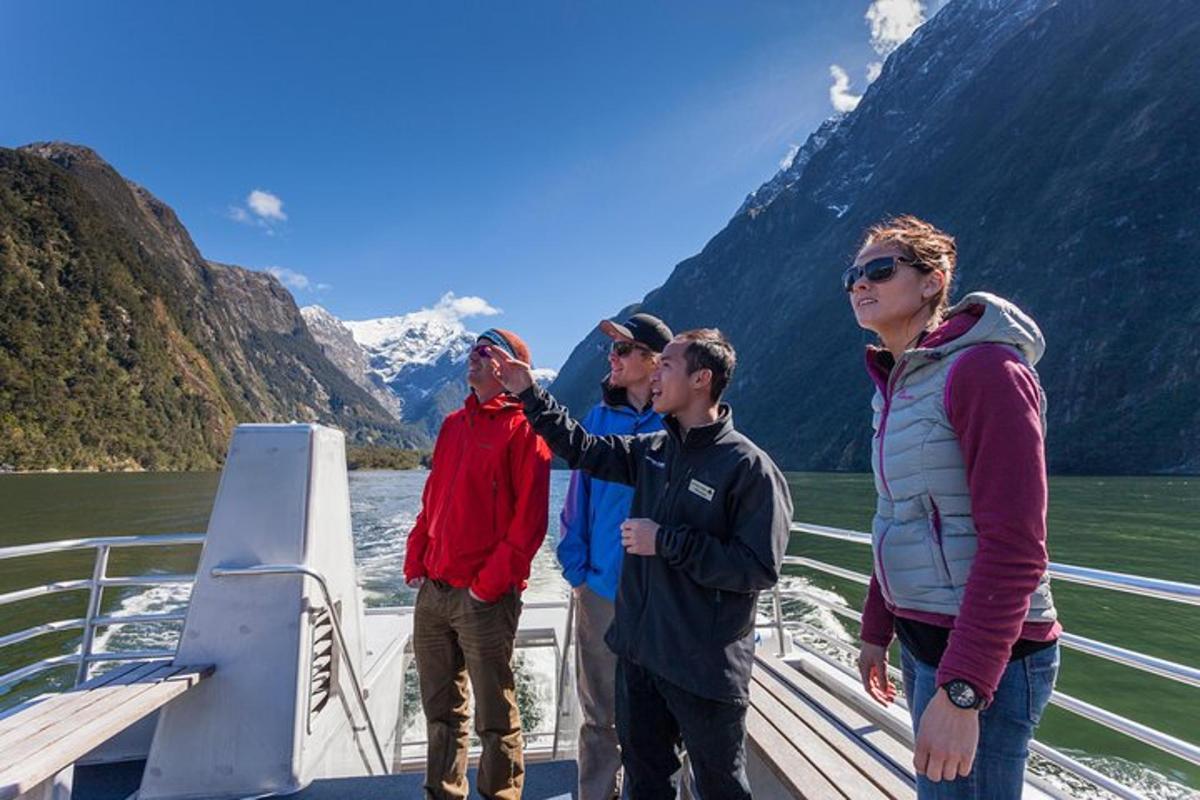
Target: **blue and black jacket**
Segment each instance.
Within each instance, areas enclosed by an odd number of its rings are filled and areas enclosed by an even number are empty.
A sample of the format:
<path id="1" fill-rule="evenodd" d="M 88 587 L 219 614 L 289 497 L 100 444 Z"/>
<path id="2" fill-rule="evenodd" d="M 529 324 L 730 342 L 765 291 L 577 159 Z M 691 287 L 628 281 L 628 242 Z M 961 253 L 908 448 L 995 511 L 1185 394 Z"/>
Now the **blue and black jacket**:
<path id="1" fill-rule="evenodd" d="M 573 471 L 561 518 L 561 532 L 557 555 L 565 579 L 574 587 L 585 584 L 597 594 L 611 601 L 615 600 L 624 553 L 620 540 L 620 525 L 628 517 L 634 492 L 631 486 L 598 479 L 580 471 Z M 586 430 L 595 435 L 617 434 L 631 435 L 663 430 L 662 417 L 651 408 L 636 411 L 628 402 L 625 390 L 613 387 L 606 382 L 601 387 L 603 400 L 588 413 L 581 423 Z"/>

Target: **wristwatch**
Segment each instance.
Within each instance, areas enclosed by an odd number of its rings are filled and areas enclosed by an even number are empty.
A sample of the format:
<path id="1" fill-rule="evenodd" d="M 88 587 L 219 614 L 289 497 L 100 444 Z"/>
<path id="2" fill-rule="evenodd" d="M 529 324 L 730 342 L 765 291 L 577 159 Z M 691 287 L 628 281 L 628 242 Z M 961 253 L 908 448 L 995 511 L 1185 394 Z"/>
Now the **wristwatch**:
<path id="1" fill-rule="evenodd" d="M 963 679 L 953 679 L 942 685 L 949 699 L 956 707 L 966 710 L 981 709 L 985 703 L 984 698 L 977 692 L 973 686 Z"/>

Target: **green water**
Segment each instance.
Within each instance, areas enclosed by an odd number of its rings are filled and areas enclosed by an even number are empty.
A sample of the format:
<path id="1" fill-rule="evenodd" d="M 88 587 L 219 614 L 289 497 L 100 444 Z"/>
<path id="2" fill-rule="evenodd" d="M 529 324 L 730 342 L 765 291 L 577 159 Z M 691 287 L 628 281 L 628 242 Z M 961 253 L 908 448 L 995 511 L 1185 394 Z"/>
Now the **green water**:
<path id="1" fill-rule="evenodd" d="M 1200 478 L 1113 478 L 1058 477 L 1051 480 L 1048 526 L 1051 561 L 1200 584 Z M 1057 581 L 1052 585 L 1064 628 L 1070 632 L 1192 666 L 1200 666 L 1200 611 L 1198 607 L 1136 597 Z M 1200 740 L 1200 690 L 1155 677 L 1100 659 L 1064 649 L 1058 690 L 1194 743 Z M 1200 769 L 1057 708 L 1049 708 L 1037 736 L 1049 744 L 1117 762 L 1118 758 L 1145 764 L 1190 787 L 1200 787 Z M 790 474 L 797 520 L 868 531 L 875 494 L 870 475 Z M 869 550 L 858 545 L 796 536 L 788 551 L 869 573 L 871 566 Z M 796 569 L 813 583 L 840 593 L 854 608 L 861 608 L 865 587 L 808 570 Z M 1130 764 L 1113 769 L 1132 778 L 1137 770 Z M 893 649 L 892 663 L 899 664 Z"/>
<path id="2" fill-rule="evenodd" d="M 1050 553 L 1054 561 L 1200 584 L 1200 478 L 1084 478 L 1070 477 L 1051 480 Z M 204 530 L 218 479 L 217 474 L 0 475 L 0 546 L 95 535 Z M 1200 665 L 1200 608 L 1150 600 L 1059 582 L 1053 586 L 1065 628 L 1075 633 L 1194 666 Z M 1192 742 L 1200 738 L 1200 696 L 1198 690 L 1065 650 L 1059 689 Z M 1185 796 L 1144 773 L 1144 766 L 1179 783 L 1200 788 L 1200 769 L 1052 707 L 1040 728 L 1038 737 L 1140 785 L 1155 797 Z M 798 520 L 861 530 L 868 528 L 874 497 L 869 475 L 790 474 Z M 365 538 L 364 530 L 381 524 L 384 539 L 408 530 L 424 473 L 352 474 L 356 537 Z M 91 554 L 79 553 L 0 561 L 0 594 L 54 580 L 89 577 L 93 566 Z M 84 594 L 74 591 L 0 607 L 0 636 L 39 623 L 84 615 Z M 115 575 L 160 571 L 189 572 L 195 568 L 196 547 L 115 552 L 108 572 Z M 796 535 L 789 551 L 866 572 L 870 567 L 869 550 L 857 545 Z M 78 644 L 78 632 L 66 631 L 0 650 L 0 675 L 39 658 L 65 653 Z M 843 596 L 854 608 L 862 604 L 862 586 L 798 568 L 790 571 Z M 45 687 L 69 685 L 74 674 L 68 669 L 0 696 L 0 708 Z M 383 562 L 364 581 L 394 581 Z M 559 502 L 566 474 L 555 473 L 554 502 Z M 106 594 L 106 608 L 111 609 L 130 592 Z"/>

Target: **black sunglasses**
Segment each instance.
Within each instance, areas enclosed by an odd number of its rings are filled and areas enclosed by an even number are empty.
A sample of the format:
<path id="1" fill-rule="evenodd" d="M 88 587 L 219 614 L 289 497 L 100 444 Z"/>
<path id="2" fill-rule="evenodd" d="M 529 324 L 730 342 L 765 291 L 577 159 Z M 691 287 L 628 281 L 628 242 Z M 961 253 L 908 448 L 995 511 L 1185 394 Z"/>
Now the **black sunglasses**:
<path id="1" fill-rule="evenodd" d="M 641 350 L 649 353 L 650 349 L 638 343 L 626 341 L 614 341 L 611 346 L 611 351 L 621 357 L 627 356 L 636 350 Z"/>
<path id="2" fill-rule="evenodd" d="M 873 259 L 861 265 L 853 265 L 846 269 L 842 276 L 842 285 L 844 290 L 849 293 L 860 278 L 865 277 L 872 283 L 879 283 L 888 281 L 894 276 L 900 263 L 907 263 L 915 267 L 917 263 L 901 256 L 888 256 Z"/>

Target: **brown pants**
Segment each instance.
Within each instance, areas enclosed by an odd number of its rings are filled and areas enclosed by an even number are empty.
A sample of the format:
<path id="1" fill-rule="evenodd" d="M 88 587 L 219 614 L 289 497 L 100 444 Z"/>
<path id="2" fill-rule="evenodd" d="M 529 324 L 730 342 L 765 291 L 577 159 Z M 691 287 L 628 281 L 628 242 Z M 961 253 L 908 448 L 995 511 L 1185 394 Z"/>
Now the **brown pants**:
<path id="1" fill-rule="evenodd" d="M 494 604 L 483 604 L 471 598 L 467 590 L 427 580 L 419 591 L 414 612 L 414 652 L 418 669 L 422 703 L 427 722 L 428 755 L 424 788 L 426 797 L 438 800 L 461 800 L 469 795 L 466 777 L 468 758 L 468 675 L 475 698 L 475 728 L 482 744 L 476 788 L 483 797 L 501 800 L 519 800 L 524 778 L 523 745 L 511 663 L 521 603 L 517 590 L 510 591 Z"/>
<path id="2" fill-rule="evenodd" d="M 575 604 L 575 659 L 578 695 L 582 716 L 578 744 L 578 800 L 611 800 L 619 794 L 621 783 L 621 756 L 615 722 L 615 679 L 617 660 L 604 641 L 604 636 L 614 617 L 614 604 L 585 585 L 574 590 Z"/>

